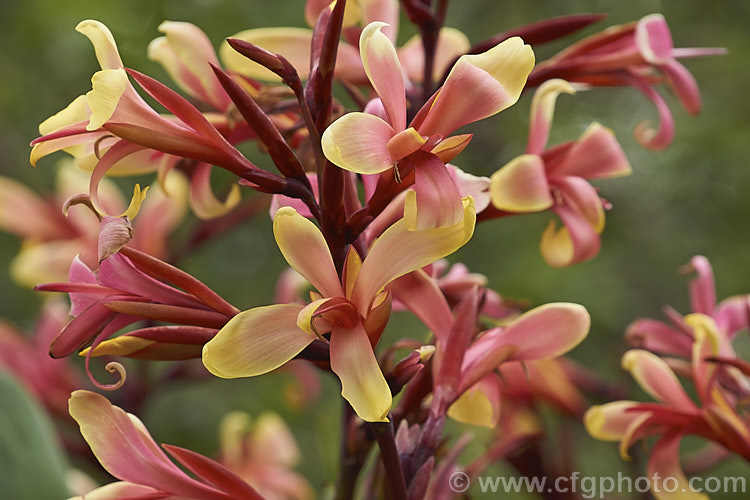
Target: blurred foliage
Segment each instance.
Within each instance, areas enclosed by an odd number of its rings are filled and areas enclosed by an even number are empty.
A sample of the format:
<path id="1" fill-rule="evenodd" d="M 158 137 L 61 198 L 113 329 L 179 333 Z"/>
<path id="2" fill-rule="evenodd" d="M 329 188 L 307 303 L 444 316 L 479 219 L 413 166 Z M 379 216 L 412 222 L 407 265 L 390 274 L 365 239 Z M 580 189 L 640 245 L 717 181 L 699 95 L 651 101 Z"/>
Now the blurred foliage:
<path id="1" fill-rule="evenodd" d="M 44 414 L 44 410 L 35 403 L 25 391 L 12 377 L 0 372 L 0 437 L 0 482 L 4 498 L 19 500 L 34 500 L 63 498 L 65 490 L 65 478 L 67 465 L 52 427 Z"/>
<path id="2" fill-rule="evenodd" d="M 481 225 L 470 243 L 453 258 L 488 276 L 492 286 L 505 295 L 538 304 L 549 301 L 573 301 L 586 305 L 594 321 L 589 338 L 572 356 L 608 380 L 625 379 L 619 368 L 625 326 L 637 316 L 659 317 L 663 303 L 687 311 L 686 279 L 676 272 L 694 253 L 708 256 L 715 268 L 719 298 L 750 291 L 748 264 L 750 204 L 746 196 L 750 183 L 748 160 L 750 101 L 746 97 L 750 69 L 749 2 L 737 0 L 709 4 L 702 0 L 668 1 L 567 0 L 563 2 L 453 1 L 445 24 L 462 29 L 474 43 L 517 25 L 556 15 L 587 12 L 607 12 L 610 19 L 585 31 L 589 34 L 607 25 L 631 21 L 651 12 L 663 12 L 671 26 L 676 46 L 727 46 L 728 56 L 685 61 L 701 86 L 704 108 L 699 118 L 689 117 L 672 95 L 666 97 L 675 114 L 676 134 L 673 145 L 660 154 L 644 150 L 633 140 L 631 131 L 639 121 L 656 119 L 655 109 L 633 89 L 597 89 L 560 99 L 553 129 L 552 144 L 577 137 L 591 121 L 598 120 L 616 132 L 635 170 L 631 177 L 600 182 L 601 194 L 615 205 L 608 217 L 601 255 L 593 261 L 562 270 L 546 267 L 537 248 L 548 214 L 503 219 Z M 89 76 L 98 68 L 88 40 L 72 30 L 81 19 L 94 18 L 106 23 L 115 35 L 125 64 L 168 82 L 162 68 L 145 58 L 147 43 L 157 35 L 157 26 L 164 19 L 193 22 L 203 28 L 215 44 L 242 29 L 265 26 L 304 26 L 303 0 L 281 0 L 271 4 L 257 0 L 30 0 L 0 2 L 0 143 L 2 174 L 15 177 L 42 191 L 51 190 L 54 160 L 43 160 L 36 170 L 28 166 L 28 142 L 37 135 L 37 124 L 89 89 Z M 284 375 L 249 380 L 184 383 L 150 404 L 143 416 L 158 441 L 184 445 L 209 453 L 216 449 L 216 424 L 223 414 L 238 407 L 257 414 L 263 407 L 284 408 L 280 388 Z M 192 254 L 182 265 L 242 308 L 269 303 L 282 261 L 271 235 L 269 221 L 263 217 Z M 302 469 L 316 487 L 335 475 L 339 411 L 336 383 L 325 381 L 323 398 L 310 413 L 283 412 L 304 448 Z M 474 174 L 489 174 L 523 151 L 531 96 L 526 95 L 515 107 L 472 127 L 476 139 L 456 163 Z M 618 458 L 614 445 L 596 442 L 580 431 L 577 442 L 582 474 L 609 474 L 632 468 Z M 40 298 L 9 283 L 6 265 L 0 269 L 0 314 L 26 327 L 32 323 Z M 420 337 L 424 332 L 417 321 L 395 317 L 388 335 Z M 6 264 L 18 250 L 18 240 L 5 234 L 0 235 L 0 256 Z M 577 37 L 536 49 L 541 61 Z M 401 42 L 415 32 L 402 22 Z M 747 466 L 736 464 L 730 468 L 736 474 L 747 474 Z"/>

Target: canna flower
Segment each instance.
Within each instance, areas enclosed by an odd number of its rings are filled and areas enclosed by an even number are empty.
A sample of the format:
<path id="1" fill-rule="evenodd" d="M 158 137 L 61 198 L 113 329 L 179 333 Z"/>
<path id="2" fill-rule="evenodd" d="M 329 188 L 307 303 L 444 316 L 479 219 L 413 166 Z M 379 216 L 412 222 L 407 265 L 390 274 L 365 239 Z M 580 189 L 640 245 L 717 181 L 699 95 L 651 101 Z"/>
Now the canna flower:
<path id="1" fill-rule="evenodd" d="M 436 333 L 436 349 L 433 362 L 434 397 L 432 410 L 438 414 L 446 412 L 448 416 L 458 421 L 494 428 L 499 421 L 503 384 L 495 371 L 505 364 L 556 358 L 570 351 L 587 336 L 590 326 L 590 318 L 584 306 L 567 303 L 555 303 L 542 305 L 523 314 L 505 326 L 498 327 L 479 333 L 474 340 L 478 300 L 476 291 L 456 307 L 454 323 L 448 336 L 442 337 Z"/>
<path id="2" fill-rule="evenodd" d="M 561 93 L 575 94 L 574 86 L 563 80 L 555 79 L 542 84 L 533 97 L 531 108 L 531 118 L 526 153 L 516 158 L 493 174 L 490 188 L 493 206 L 500 210 L 516 213 L 529 213 L 550 210 L 560 218 L 565 225 L 558 230 L 553 220 L 544 232 L 541 241 L 541 253 L 550 266 L 561 267 L 591 259 L 598 254 L 600 246 L 600 234 L 603 230 L 605 221 L 604 210 L 605 204 L 587 180 L 614 177 L 630 174 L 631 168 L 619 144 L 610 130 L 597 123 L 591 124 L 578 139 L 545 149 L 549 134 L 557 96 Z"/>
<path id="3" fill-rule="evenodd" d="M 114 39 L 110 31 L 101 22 L 88 20 L 80 23 L 76 29 L 91 40 L 102 69 L 92 76 L 92 90 L 74 100 L 69 106 L 40 125 L 42 136 L 32 141 L 31 164 L 35 165 L 42 157 L 62 149 L 75 157 L 76 163 L 92 172 L 89 190 L 93 204 L 99 209 L 98 184 L 106 173 L 132 175 L 158 170 L 162 179 L 184 157 L 200 162 L 192 182 L 191 198 L 198 214 L 216 216 L 209 181 L 210 164 L 237 171 L 255 168 L 225 138 L 219 130 L 228 128 L 227 118 L 202 114 L 184 99 L 161 84 L 144 75 L 124 68 Z M 162 116 L 150 107 L 141 97 L 129 81 L 128 72 L 153 97 L 175 115 Z M 226 203 L 230 209 L 239 202 L 235 186 Z"/>
<path id="4" fill-rule="evenodd" d="M 128 247 L 124 247 L 120 251 L 104 259 L 95 273 L 77 258 L 72 262 L 69 282 L 38 285 L 35 290 L 62 292 L 70 294 L 72 320 L 60 331 L 50 345 L 50 355 L 55 358 L 68 356 L 90 344 L 90 348 L 80 354 L 86 356 L 86 367 L 91 356 L 114 355 L 143 359 L 186 359 L 198 356 L 201 348 L 238 311 L 206 286 L 191 276 L 159 260 Z M 121 329 L 144 319 L 174 324 L 174 326 L 152 326 L 132 331 L 110 340 L 105 341 Z M 174 287 L 163 282 L 168 280 Z"/>
<path id="5" fill-rule="evenodd" d="M 654 477 L 657 472 L 662 478 L 673 477 L 677 479 L 682 492 L 680 498 L 706 500 L 707 496 L 690 490 L 689 484 L 680 464 L 679 449 L 682 438 L 687 435 L 695 435 L 714 442 L 750 461 L 750 422 L 744 412 L 739 412 L 736 406 L 742 403 L 723 389 L 716 377 L 716 366 L 706 360 L 719 353 L 719 333 L 715 322 L 706 315 L 695 313 L 685 317 L 685 325 L 693 331 L 692 358 L 688 373 L 695 387 L 699 404 L 695 403 L 687 393 L 674 372 L 666 362 L 654 354 L 644 350 L 635 349 L 627 352 L 622 359 L 622 365 L 648 394 L 659 401 L 658 403 L 643 403 L 631 401 L 618 401 L 590 408 L 585 415 L 584 422 L 589 433 L 597 439 L 620 442 L 620 454 L 625 459 L 629 459 L 627 451 L 635 442 L 653 435 L 659 436 L 652 450 L 648 466 L 648 477 Z M 660 500 L 672 499 L 670 495 L 652 485 L 654 496 Z"/>
<path id="6" fill-rule="evenodd" d="M 530 84 L 535 85 L 551 78 L 562 78 L 568 81 L 597 86 L 633 86 L 653 102 L 659 114 L 660 123 L 658 129 L 654 129 L 646 122 L 639 125 L 634 131 L 635 138 L 645 147 L 655 150 L 662 150 L 671 143 L 674 133 L 674 120 L 666 103 L 659 93 L 654 90 L 653 84 L 664 82 L 673 90 L 688 113 L 692 115 L 698 114 L 701 108 L 701 100 L 698 86 L 692 75 L 677 59 L 681 58 L 725 54 L 725 48 L 675 48 L 669 28 L 662 14 L 651 14 L 634 23 L 610 27 L 605 31 L 588 37 L 572 45 L 536 67 L 530 76 Z"/>
<path id="7" fill-rule="evenodd" d="M 471 135 L 449 136 L 458 128 L 502 111 L 516 102 L 534 63 L 533 51 L 518 37 L 511 38 L 482 54 L 462 56 L 452 69 L 444 84 L 422 108 L 408 126 L 406 122 L 406 102 L 403 72 L 393 43 L 382 31 L 385 23 L 375 22 L 365 28 L 360 39 L 360 54 L 368 77 L 379 98 L 371 102 L 364 112 L 348 113 L 331 124 L 322 135 L 322 147 L 327 158 L 341 168 L 361 174 L 376 174 L 392 168 L 413 168 L 415 189 L 407 194 L 405 216 L 411 230 L 454 224 L 461 219 L 461 196 L 445 164 L 457 155 L 471 139 Z"/>
<path id="8" fill-rule="evenodd" d="M 152 438 L 144 424 L 136 417 L 111 404 L 104 396 L 84 390 L 72 392 L 69 402 L 70 414 L 80 426 L 81 433 L 104 469 L 121 481 L 108 484 L 80 497 L 70 500 L 126 498 L 135 500 L 161 498 L 189 498 L 199 500 L 231 500 L 239 498 L 254 500 L 263 500 L 262 496 L 247 482 L 222 465 L 208 458 L 186 449 L 166 444 L 161 447 Z M 173 462 L 162 448 L 183 467 L 196 477 L 191 477 Z"/>
<path id="9" fill-rule="evenodd" d="M 717 373 L 725 387 L 730 388 L 740 397 L 750 394 L 750 380 L 731 364 L 739 361 L 732 343 L 738 332 L 745 330 L 750 324 L 750 296 L 746 295 L 730 297 L 717 304 L 714 276 L 709 260 L 702 256 L 694 256 L 684 268 L 683 272 L 696 274 L 689 284 L 691 312 L 705 315 L 711 318 L 716 325 L 716 335 L 718 343 L 718 357 L 730 363 L 720 365 Z M 635 347 L 646 349 L 660 355 L 675 356 L 685 359 L 691 359 L 694 340 L 694 330 L 686 326 L 684 317 L 672 308 L 668 307 L 664 309 L 670 323 L 645 318 L 637 320 L 627 327 L 626 335 L 628 342 Z"/>
<path id="10" fill-rule="evenodd" d="M 221 444 L 220 463 L 256 489 L 261 496 L 267 500 L 304 499 L 312 498 L 311 488 L 303 478 L 291 469 L 300 462 L 300 452 L 290 431 L 282 419 L 276 413 L 264 412 L 253 421 L 245 412 L 235 411 L 225 416 L 220 423 L 220 438 Z"/>
<path id="11" fill-rule="evenodd" d="M 168 198 L 158 186 L 153 187 L 144 202 L 141 198 L 148 188 L 142 191 L 138 188 L 132 206 L 128 208 L 118 188 L 110 181 L 105 179 L 100 186 L 102 194 L 102 212 L 92 214 L 89 210 L 68 209 L 73 200 L 80 199 L 80 193 L 88 189 L 89 180 L 87 175 L 66 161 L 58 169 L 54 197 L 46 200 L 13 179 L 0 177 L 0 229 L 18 235 L 24 242 L 21 250 L 11 263 L 11 276 L 20 284 L 30 288 L 40 283 L 66 280 L 72 259 L 77 255 L 89 266 L 95 267 L 101 258 L 97 258 L 97 247 L 108 238 L 100 238 L 100 231 L 104 234 L 119 226 L 121 230 L 126 229 L 134 247 L 159 257 L 167 257 L 167 239 L 184 217 L 186 209 L 187 185 L 179 172 L 170 173 L 162 182 L 172 195 Z M 95 217 L 106 220 L 107 231 L 103 231 Z M 132 220 L 137 211 L 139 216 L 137 221 Z M 60 211 L 64 206 L 65 215 Z M 137 205 L 142 201 L 139 211 Z"/>
<path id="12" fill-rule="evenodd" d="M 373 351 L 390 314 L 390 293 L 383 288 L 395 279 L 420 268 L 452 253 L 466 243 L 473 233 L 475 218 L 474 202 L 468 197 L 464 202 L 464 219 L 455 225 L 422 231 L 410 231 L 404 219 L 389 227 L 371 247 L 366 258 L 362 260 L 351 246 L 340 280 L 322 233 L 314 224 L 289 206 L 277 210 L 274 220 L 274 236 L 287 263 L 312 284 L 316 291 L 310 294 L 312 301 L 309 305 L 282 304 L 250 309 L 234 317 L 203 349 L 203 361 L 210 373 L 223 378 L 249 377 L 263 374 L 282 366 L 317 339 L 329 344 L 331 369 L 341 380 L 343 396 L 364 421 L 386 421 L 392 400 L 391 393 Z"/>
<path id="13" fill-rule="evenodd" d="M 211 65 L 219 67 L 219 61 L 209 39 L 201 29 L 191 23 L 183 22 L 164 21 L 159 26 L 159 31 L 166 35 L 155 39 L 148 45 L 148 58 L 162 65 L 174 82 L 178 84 L 182 90 L 192 97 L 211 106 L 215 110 L 223 113 L 227 111 L 231 104 L 231 100 L 211 69 Z"/>

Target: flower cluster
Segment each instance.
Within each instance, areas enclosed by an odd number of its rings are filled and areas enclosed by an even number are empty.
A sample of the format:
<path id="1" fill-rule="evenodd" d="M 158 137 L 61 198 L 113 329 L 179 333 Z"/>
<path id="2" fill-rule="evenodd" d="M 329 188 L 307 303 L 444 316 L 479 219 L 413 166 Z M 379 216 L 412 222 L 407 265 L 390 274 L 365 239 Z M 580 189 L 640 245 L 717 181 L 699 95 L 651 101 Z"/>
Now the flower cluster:
<path id="1" fill-rule="evenodd" d="M 389 499 L 449 497 L 446 480 L 468 441 L 446 441 L 445 420 L 494 429 L 490 445 L 464 469 L 474 478 L 498 459 L 507 459 L 524 475 L 532 472 L 518 454 L 542 453 L 538 439 L 546 432 L 537 407 L 545 404 L 567 418 L 581 419 L 589 396 L 611 395 L 612 390 L 565 356 L 588 336 L 592 320 L 584 306 L 563 301 L 528 307 L 491 289 L 486 277 L 445 260 L 470 241 L 479 222 L 547 210 L 557 217 L 542 234 L 541 253 L 548 265 L 562 268 L 597 257 L 608 204 L 589 181 L 630 174 L 631 166 L 612 131 L 595 121 L 574 140 L 548 146 L 557 97 L 599 86 L 632 85 L 656 102 L 662 124 L 657 131 L 639 125 L 635 134 L 648 148 L 661 149 L 673 139 L 672 117 L 653 86 L 668 82 L 691 114 L 701 107 L 697 85 L 677 57 L 717 54 L 715 49 L 674 49 L 665 20 L 658 14 L 593 35 L 536 64 L 534 46 L 567 36 L 601 19 L 596 15 L 566 16 L 523 26 L 474 45 L 458 30 L 442 27 L 448 2 L 400 2 L 420 34 L 397 48 L 399 3 L 394 0 L 307 0 L 304 15 L 311 28 L 264 28 L 241 31 L 215 50 L 205 33 L 190 23 L 165 21 L 147 56 L 162 65 L 180 92 L 124 64 L 111 31 L 99 21 L 82 21 L 76 29 L 90 40 L 101 69 L 91 77 L 92 89 L 40 125 L 40 136 L 32 141 L 31 164 L 60 150 L 72 157 L 59 170 L 60 185 L 53 201 L 45 201 L 13 180 L 0 178 L 0 227 L 25 239 L 24 247 L 12 265 L 18 281 L 39 291 L 67 293 L 71 304 L 69 322 L 46 321 L 30 346 L 8 327 L 0 340 L 16 356 L 0 357 L 54 413 L 65 413 L 61 398 L 84 383 L 76 370 L 60 359 L 30 371 L 31 355 L 47 342 L 52 359 L 85 356 L 85 372 L 98 390 L 117 390 L 122 408 L 138 408 L 162 383 L 189 377 L 246 378 L 284 370 L 299 383 L 295 407 L 301 412 L 318 391 L 317 373 L 334 376 L 345 407 L 337 498 L 351 498 L 359 479 Z M 636 440 L 658 433 L 649 468 L 676 475 L 679 440 L 688 433 L 703 436 L 750 460 L 747 422 L 736 406 L 747 393 L 750 368 L 733 353 L 730 336 L 748 325 L 746 297 L 715 305 L 708 263 L 698 257 L 691 264 L 700 276 L 693 286 L 693 315 L 670 314 L 673 326 L 642 319 L 627 334 L 643 348 L 626 353 L 622 364 L 660 404 L 617 402 L 589 409 L 584 422 L 595 437 L 621 440 L 623 453 Z M 100 487 L 83 498 L 311 498 L 311 486 L 292 470 L 301 456 L 287 427 L 276 415 L 229 414 L 222 425 L 222 451 L 216 460 L 173 445 L 158 446 L 139 419 L 95 393 L 80 389 L 70 395 L 69 412 L 102 467 L 121 481 Z M 268 208 L 278 249 L 289 267 L 278 279 L 275 303 L 234 305 L 196 277 L 179 268 L 179 259 Z M 498 119 L 534 86 L 526 149 L 489 177 L 461 170 L 455 161 L 474 139 L 463 127 L 483 120 Z M 401 311 L 419 318 L 426 334 L 386 342 L 389 319 Z M 174 369 L 156 383 L 139 373 L 127 379 L 123 359 L 173 362 Z M 129 208 L 108 177 L 153 174 L 155 184 L 143 190 L 136 184 Z M 97 382 L 89 364 L 94 357 L 118 358 L 105 366 L 121 377 L 114 385 Z M 188 243 L 177 248 L 171 234 L 187 216 L 187 206 L 199 220 Z M 216 195 L 210 179 L 215 168 L 234 176 L 223 199 Z M 681 387 L 674 372 L 691 376 L 701 402 L 698 407 Z M 241 152 L 243 143 L 255 143 L 266 156 L 257 165 Z M 380 462 L 366 461 L 377 443 Z M 668 363 L 656 354 L 681 356 Z M 165 109 L 156 110 L 141 93 Z"/>

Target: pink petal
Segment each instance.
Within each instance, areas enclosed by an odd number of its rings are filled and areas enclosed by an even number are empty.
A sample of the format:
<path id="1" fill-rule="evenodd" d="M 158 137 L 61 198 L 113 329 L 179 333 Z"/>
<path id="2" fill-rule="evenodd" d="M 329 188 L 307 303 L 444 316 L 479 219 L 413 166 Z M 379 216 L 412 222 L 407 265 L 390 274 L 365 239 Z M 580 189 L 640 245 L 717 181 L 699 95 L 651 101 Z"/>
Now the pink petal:
<path id="1" fill-rule="evenodd" d="M 342 388 L 341 394 L 351 405 L 360 418 L 369 422 L 386 422 L 392 403 L 391 392 L 374 355 L 368 335 L 360 322 L 352 329 L 335 326 L 331 334 L 330 345 L 330 354 L 331 368 L 341 380 Z"/>
<path id="2" fill-rule="evenodd" d="M 436 134 L 446 137 L 462 126 L 493 115 L 514 104 L 519 97 L 534 63 L 534 56 L 530 46 L 524 44 L 520 38 L 514 37 L 504 41 L 486 52 L 474 55 L 464 55 L 455 64 L 433 102 L 425 104 L 431 106 L 424 120 L 417 128 L 421 134 L 429 136 Z"/>
<path id="3" fill-rule="evenodd" d="M 601 405 L 593 406 L 584 414 L 584 424 L 588 433 L 597 439 L 609 441 L 618 441 L 624 438 L 628 428 L 638 419 L 642 417 L 642 413 L 629 410 L 637 407 L 639 403 L 628 401 L 617 401 Z"/>
<path id="4" fill-rule="evenodd" d="M 659 115 L 659 125 L 658 129 L 653 129 L 648 122 L 641 122 L 634 130 L 634 136 L 639 143 L 645 147 L 656 151 L 663 150 L 671 143 L 674 136 L 674 120 L 669 108 L 664 100 L 643 77 L 631 74 L 630 83 L 652 101 L 656 107 Z"/>
<path id="5" fill-rule="evenodd" d="M 549 175 L 554 176 L 570 175 L 582 177 L 586 179 L 608 178 L 631 174 L 632 169 L 619 143 L 616 139 L 612 131 L 595 122 L 591 124 L 575 143 L 567 150 L 563 159 L 550 168 Z"/>
<path id="6" fill-rule="evenodd" d="M 666 73 L 672 88 L 689 114 L 696 115 L 701 111 L 701 98 L 699 89 L 697 83 L 691 73 L 682 65 L 676 61 L 671 61 L 659 68 Z"/>
<path id="7" fill-rule="evenodd" d="M 718 327 L 731 339 L 737 332 L 748 329 L 750 325 L 750 295 L 744 295 L 729 298 L 722 301 L 718 306 L 714 315 Z"/>
<path id="8" fill-rule="evenodd" d="M 642 388 L 649 394 L 656 399 L 671 405 L 677 408 L 691 412 L 697 410 L 695 405 L 685 391 L 675 374 L 663 360 L 654 354 L 643 350 L 635 349 L 627 352 L 622 359 L 622 367 L 629 372 Z"/>
<path id="9" fill-rule="evenodd" d="M 689 358 L 693 343 L 693 338 L 684 332 L 662 322 L 650 319 L 638 319 L 629 325 L 626 331 L 626 338 L 631 346 L 648 350 L 656 353 Z"/>
<path id="10" fill-rule="evenodd" d="M 229 500 L 229 496 L 216 489 L 201 483 L 191 478 L 169 460 L 154 441 L 140 420 L 119 408 L 114 406 L 104 397 L 92 392 L 79 390 L 73 393 L 70 400 L 70 413 L 80 426 L 82 434 L 103 467 L 114 476 L 125 481 L 148 486 L 176 495 L 195 498 Z"/>
<path id="11" fill-rule="evenodd" d="M 269 213 L 272 220 L 279 209 L 285 206 L 291 207 L 304 217 L 309 218 L 313 218 L 309 208 L 304 202 L 297 198 L 292 198 L 279 194 L 274 194 L 271 199 L 269 210 Z M 310 181 L 314 195 L 317 201 L 319 196 L 318 187 L 317 174 L 308 172 L 307 177 Z"/>
<path id="12" fill-rule="evenodd" d="M 643 18 L 636 23 L 635 34 L 635 38 L 636 44 L 643 58 L 649 63 L 656 65 L 664 64 L 670 60 L 673 56 L 672 52 L 674 47 L 670 30 L 663 15 L 659 14 L 653 14 Z"/>
<path id="13" fill-rule="evenodd" d="M 450 331 L 452 320 L 451 309 L 436 282 L 420 269 L 393 280 L 388 287 L 394 298 L 402 303 L 411 311 L 434 333 L 438 339 L 445 339 Z"/>
<path id="14" fill-rule="evenodd" d="M 415 178 L 414 191 L 407 193 L 404 215 L 410 230 L 420 230 L 455 225 L 463 219 L 463 209 L 461 196 L 451 174 L 441 160 L 431 154 L 420 152 L 413 154 L 410 158 L 414 163 Z"/>
<path id="15" fill-rule="evenodd" d="M 549 226 L 544 231 L 540 245 L 541 252 L 546 262 L 552 267 L 563 267 L 594 258 L 598 254 L 601 243 L 598 232 L 582 214 L 565 205 L 558 205 L 553 210 L 562 220 L 565 225 L 558 230 L 554 221 L 550 222 Z"/>
<path id="16" fill-rule="evenodd" d="M 433 80 L 439 81 L 452 63 L 461 56 L 469 52 L 471 45 L 466 35 L 456 29 L 443 27 L 439 33 L 435 53 Z M 424 49 L 421 36 L 415 35 L 406 42 L 398 51 L 399 60 L 409 78 L 412 82 L 421 83 L 424 76 Z"/>
<path id="17" fill-rule="evenodd" d="M 688 265 L 683 268 L 683 272 L 688 273 L 695 273 L 695 278 L 690 281 L 690 292 L 691 308 L 694 313 L 701 313 L 710 316 L 713 314 L 717 302 L 713 271 L 709 261 L 706 257 L 700 255 L 692 257 Z"/>
<path id="18" fill-rule="evenodd" d="M 360 39 L 360 50 L 363 66 L 372 85 L 382 102 L 388 116 L 388 121 L 395 131 L 400 131 L 406 129 L 406 107 L 404 79 L 396 51 L 391 41 L 381 30 L 386 24 L 382 22 L 371 22 L 362 32 Z"/>
<path id="19" fill-rule="evenodd" d="M 653 447 L 647 469 L 649 478 L 658 477 L 662 480 L 655 484 L 652 478 L 652 493 L 657 500 L 710 500 L 707 495 L 696 492 L 690 488 L 690 483 L 684 473 L 680 464 L 679 449 L 683 434 L 673 431 L 662 436 Z"/>
<path id="20" fill-rule="evenodd" d="M 602 202 L 595 188 L 586 180 L 580 177 L 570 176 L 554 179 L 554 185 L 558 190 L 565 204 L 584 217 L 593 228 L 599 233 L 604 229 L 604 211 Z"/>
<path id="21" fill-rule="evenodd" d="M 111 256 L 101 262 L 100 267 L 97 273 L 98 281 L 101 285 L 119 290 L 138 296 L 144 297 L 160 303 L 199 309 L 207 308 L 202 302 L 183 292 L 158 281 L 137 269 L 130 260 L 118 253 Z"/>
<path id="22" fill-rule="evenodd" d="M 564 80 L 560 79 L 553 79 L 544 82 L 536 91 L 532 100 L 531 109 L 531 118 L 529 126 L 529 133 L 526 150 L 526 154 L 531 154 L 538 155 L 542 153 L 547 143 L 555 108 L 557 97 L 562 93 L 575 94 L 576 90 L 571 84 Z"/>

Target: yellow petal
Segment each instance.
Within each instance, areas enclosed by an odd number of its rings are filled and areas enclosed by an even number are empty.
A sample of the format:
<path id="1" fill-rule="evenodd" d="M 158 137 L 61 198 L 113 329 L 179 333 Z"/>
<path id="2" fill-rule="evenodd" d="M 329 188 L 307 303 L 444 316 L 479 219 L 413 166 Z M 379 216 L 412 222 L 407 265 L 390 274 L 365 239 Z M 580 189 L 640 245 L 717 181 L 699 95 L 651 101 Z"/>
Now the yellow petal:
<path id="1" fill-rule="evenodd" d="M 490 191 L 493 205 L 498 209 L 513 212 L 535 212 L 545 210 L 553 205 L 554 201 L 552 197 L 546 175 L 544 163 L 541 157 L 527 154 L 519 156 L 494 173 L 491 178 Z"/>
<path id="2" fill-rule="evenodd" d="M 121 69 L 107 69 L 95 73 L 92 78 L 92 90 L 86 94 L 87 103 L 92 113 L 89 123 L 86 128 L 89 131 L 97 130 L 110 119 L 118 105 L 121 98 L 130 84 L 125 70 Z"/>
<path id="3" fill-rule="evenodd" d="M 551 220 L 544 232 L 541 239 L 540 250 L 546 262 L 553 267 L 565 267 L 572 261 L 574 254 L 574 245 L 567 228 L 562 225 L 558 230 L 555 220 Z"/>
<path id="4" fill-rule="evenodd" d="M 575 94 L 576 90 L 569 82 L 561 79 L 553 79 L 544 82 L 537 90 L 533 97 L 531 107 L 531 116 L 529 128 L 529 138 L 527 148 L 528 153 L 540 154 L 543 150 L 547 142 L 555 108 L 556 98 L 562 93 Z"/>
<path id="5" fill-rule="evenodd" d="M 277 368 L 293 358 L 315 339 L 315 335 L 310 335 L 297 327 L 297 317 L 303 306 L 291 304 L 284 304 L 256 308 L 245 311 L 235 316 L 218 332 L 216 336 L 203 347 L 202 362 L 213 375 L 223 378 L 234 378 L 261 375 Z"/>
<path id="6" fill-rule="evenodd" d="M 134 185 L 134 191 L 129 205 L 125 212 L 124 212 L 117 217 L 127 217 L 132 220 L 138 213 L 140 209 L 141 205 L 145 199 L 150 186 L 148 186 L 142 190 L 141 189 L 139 184 Z"/>
<path id="7" fill-rule="evenodd" d="M 335 327 L 331 335 L 330 346 L 331 369 L 338 375 L 342 384 L 341 394 L 351 405 L 360 418 L 369 422 L 388 422 L 387 416 L 392 404 L 391 392 L 374 355 L 368 336 L 361 323 L 358 323 L 355 328 L 349 329 L 341 327 Z"/>
<path id="8" fill-rule="evenodd" d="M 475 207 L 472 197 L 463 198 L 464 217 L 462 221 L 454 225 L 424 230 L 410 231 L 405 218 L 400 220 L 387 229 L 372 246 L 363 264 L 352 293 L 352 301 L 363 315 L 369 310 L 371 302 L 384 286 L 400 276 L 421 268 L 451 254 L 466 243 L 473 235 L 476 219 Z"/>
<path id="9" fill-rule="evenodd" d="M 491 428 L 495 427 L 499 417 L 488 396 L 481 389 L 477 384 L 463 393 L 448 409 L 447 415 L 454 420 L 459 422 Z"/>
<path id="10" fill-rule="evenodd" d="M 280 250 L 289 265 L 303 276 L 320 292 L 326 297 L 343 297 L 343 290 L 327 244 L 322 234 L 315 224 L 299 214 L 292 207 L 282 207 L 275 215 L 273 226 L 274 235 Z"/>
<path id="11" fill-rule="evenodd" d="M 280 54 L 288 60 L 299 74 L 301 78 L 305 78 L 309 73 L 310 55 L 310 50 L 312 39 L 312 30 L 299 28 L 260 28 L 242 31 L 230 37 L 240 39 L 258 46 L 271 52 Z M 222 62 L 227 69 L 248 77 L 264 81 L 280 81 L 279 77 L 271 71 L 240 54 L 227 43 L 223 42 L 219 50 L 219 55 Z"/>
<path id="12" fill-rule="evenodd" d="M 622 439 L 631 423 L 639 417 L 639 413 L 626 411 L 639 403 L 631 401 L 618 401 L 601 405 L 591 406 L 586 412 L 583 419 L 586 430 L 592 436 L 597 439 L 605 441 L 618 441 Z"/>
<path id="13" fill-rule="evenodd" d="M 45 135 L 51 133 L 67 126 L 82 122 L 88 121 L 91 113 L 87 103 L 86 95 L 81 95 L 75 99 L 65 108 L 54 115 L 48 118 L 39 125 L 39 130 L 40 134 Z"/>
<path id="14" fill-rule="evenodd" d="M 76 26 L 76 30 L 88 37 L 94 47 L 97 59 L 100 65 L 103 70 L 122 68 L 123 64 L 120 58 L 116 43 L 109 29 L 101 22 L 93 20 L 84 20 Z"/>

